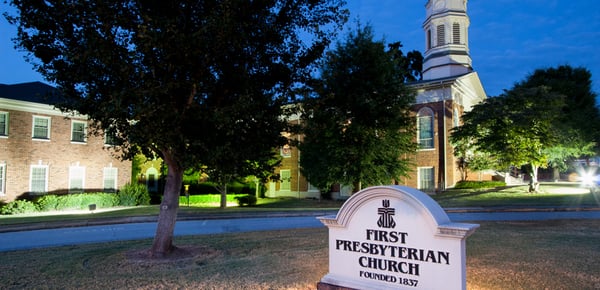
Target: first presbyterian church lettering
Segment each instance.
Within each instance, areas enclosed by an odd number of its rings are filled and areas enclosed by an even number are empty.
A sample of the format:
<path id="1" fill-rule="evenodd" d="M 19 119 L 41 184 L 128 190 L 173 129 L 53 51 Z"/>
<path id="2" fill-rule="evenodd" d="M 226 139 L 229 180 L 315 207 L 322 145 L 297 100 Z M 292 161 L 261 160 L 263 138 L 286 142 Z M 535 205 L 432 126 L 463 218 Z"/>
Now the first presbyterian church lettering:
<path id="1" fill-rule="evenodd" d="M 365 229 L 365 241 L 356 241 L 336 239 L 336 250 L 350 252 L 355 252 L 361 254 L 357 259 L 357 263 L 363 268 L 372 270 L 385 271 L 389 273 L 397 273 L 415 276 L 420 276 L 420 262 L 450 265 L 450 253 L 445 251 L 441 251 L 403 246 L 409 237 L 407 232 L 384 230 L 383 229 L 393 229 L 397 226 L 393 217 L 395 214 L 395 209 L 390 207 L 390 200 L 382 200 L 382 207 L 377 209 L 379 217 L 377 224 L 381 229 Z M 365 275 L 366 272 L 361 271 L 359 275 L 364 276 L 381 277 L 381 275 Z"/>

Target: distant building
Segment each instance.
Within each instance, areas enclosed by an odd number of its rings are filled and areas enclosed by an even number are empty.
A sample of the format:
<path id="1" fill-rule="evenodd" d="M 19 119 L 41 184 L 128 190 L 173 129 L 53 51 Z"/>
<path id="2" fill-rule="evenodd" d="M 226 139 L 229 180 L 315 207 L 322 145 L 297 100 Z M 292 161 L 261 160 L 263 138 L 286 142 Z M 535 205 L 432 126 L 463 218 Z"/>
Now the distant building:
<path id="1" fill-rule="evenodd" d="M 419 148 L 413 156 L 409 156 L 415 166 L 408 177 L 399 177 L 395 182 L 430 192 L 442 190 L 454 186 L 461 178 L 449 139 L 452 128 L 461 124 L 460 118 L 464 112 L 470 111 L 473 106 L 486 98 L 486 94 L 477 73 L 473 69 L 469 52 L 468 37 L 469 20 L 466 0 L 429 0 L 426 4 L 426 18 L 423 25 L 425 36 L 425 49 L 422 81 L 409 84 L 417 93 L 416 102 L 413 109 L 418 129 L 415 135 Z M 299 161 L 301 154 L 295 147 L 281 148 L 282 164 L 274 173 L 280 178 L 269 183 L 266 195 L 270 197 L 288 196 L 301 197 L 319 197 L 319 190 L 313 187 L 300 172 Z M 353 190 L 349 185 L 332 189 L 339 198 L 350 195 Z M 300 122 L 297 116 L 290 119 L 290 122 Z M 295 139 L 302 136 L 290 136 Z"/>
<path id="2" fill-rule="evenodd" d="M 161 157 L 148 158 L 140 154 L 135 157 L 139 159 L 139 164 L 136 164 L 137 168 L 133 168 L 132 171 L 133 178 L 137 181 L 138 184 L 144 184 L 147 188 L 149 192 L 153 194 L 157 194 L 163 190 L 162 181 L 163 178 L 161 169 L 163 165 L 163 161 Z"/>
<path id="3" fill-rule="evenodd" d="M 286 197 L 309 198 L 320 198 L 321 194 L 320 189 L 313 186 L 307 181 L 306 177 L 301 174 L 300 162 L 301 154 L 297 147 L 287 145 L 279 149 L 281 159 L 281 163 L 278 168 L 275 169 L 275 175 L 266 186 L 265 197 Z M 288 122 L 299 124 L 300 121 L 300 115 L 294 115 L 289 117 Z M 302 135 L 288 135 L 287 138 L 301 141 Z"/>
<path id="4" fill-rule="evenodd" d="M 83 192 L 113 192 L 131 180 L 131 162 L 118 160 L 110 142 L 111 138 L 105 136 L 90 134 L 89 122 L 86 116 L 63 113 L 54 107 L 57 99 L 52 95 L 55 91 L 54 87 L 38 82 L 9 85 L 0 84 L 0 201 L 7 202 L 23 197 L 51 193 L 61 194 Z"/>

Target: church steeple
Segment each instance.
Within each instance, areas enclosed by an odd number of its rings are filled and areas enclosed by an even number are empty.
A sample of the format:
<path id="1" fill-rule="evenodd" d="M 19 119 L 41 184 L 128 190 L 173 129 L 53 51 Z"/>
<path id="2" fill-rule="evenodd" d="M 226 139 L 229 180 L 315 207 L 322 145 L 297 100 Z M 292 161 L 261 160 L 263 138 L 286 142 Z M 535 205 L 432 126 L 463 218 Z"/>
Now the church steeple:
<path id="1" fill-rule="evenodd" d="M 467 0 L 428 0 L 426 4 L 426 18 L 423 27 L 425 33 L 426 47 L 423 66 L 423 80 L 429 80 L 460 75 L 467 73 L 472 72 L 472 62 L 469 54 L 468 37 L 468 29 L 470 22 L 466 12 L 467 6 Z"/>

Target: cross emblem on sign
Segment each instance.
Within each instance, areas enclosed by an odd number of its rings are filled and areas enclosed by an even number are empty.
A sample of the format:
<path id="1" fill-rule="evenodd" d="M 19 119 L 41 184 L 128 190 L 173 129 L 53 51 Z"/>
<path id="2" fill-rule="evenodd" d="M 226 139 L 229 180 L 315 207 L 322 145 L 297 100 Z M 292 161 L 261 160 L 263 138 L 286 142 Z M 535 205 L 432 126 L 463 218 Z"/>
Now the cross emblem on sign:
<path id="1" fill-rule="evenodd" d="M 390 201 L 388 200 L 383 200 L 382 203 L 383 207 L 379 208 L 378 209 L 379 218 L 377 224 L 379 227 L 384 228 L 395 228 L 396 224 L 393 218 L 395 214 L 395 210 L 394 208 L 390 208 Z"/>

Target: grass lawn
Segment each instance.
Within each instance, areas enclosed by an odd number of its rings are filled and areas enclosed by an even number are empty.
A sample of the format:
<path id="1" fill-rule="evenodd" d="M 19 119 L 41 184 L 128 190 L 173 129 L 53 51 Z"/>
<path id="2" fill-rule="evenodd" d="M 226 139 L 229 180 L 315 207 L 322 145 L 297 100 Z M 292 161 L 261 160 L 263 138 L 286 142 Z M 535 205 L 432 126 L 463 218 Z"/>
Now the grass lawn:
<path id="1" fill-rule="evenodd" d="M 328 272 L 327 242 L 327 228 L 307 229 L 181 237 L 176 240 L 177 245 L 190 254 L 181 259 L 150 261 L 138 258 L 139 251 L 150 248 L 151 240 L 146 240 L 96 244 L 0 253 L 0 289 L 244 289 L 315 289 L 316 283 Z M 600 289 L 600 220 L 565 220 L 561 221 L 520 222 L 485 222 L 467 241 L 467 289 Z"/>
<path id="2" fill-rule="evenodd" d="M 540 193 L 528 193 L 528 186 L 517 186 L 495 189 L 461 190 L 451 190 L 432 196 L 442 207 L 508 207 L 543 206 L 568 207 L 582 207 L 589 206 L 600 207 L 600 194 L 592 195 L 588 188 L 581 187 L 577 184 L 563 183 L 542 183 L 540 189 Z"/>

